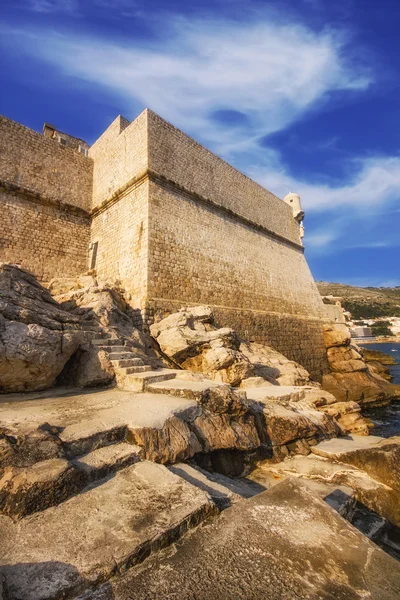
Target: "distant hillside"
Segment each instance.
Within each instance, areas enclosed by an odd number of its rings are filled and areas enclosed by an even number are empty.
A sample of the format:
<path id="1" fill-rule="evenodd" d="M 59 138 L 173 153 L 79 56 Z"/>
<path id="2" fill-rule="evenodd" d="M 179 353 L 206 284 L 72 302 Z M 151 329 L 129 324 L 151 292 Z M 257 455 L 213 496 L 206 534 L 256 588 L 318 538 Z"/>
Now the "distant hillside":
<path id="1" fill-rule="evenodd" d="M 322 296 L 332 295 L 342 297 L 343 299 L 342 306 L 352 314 L 353 319 L 370 319 L 380 317 L 391 317 L 395 316 L 400 317 L 400 287 L 390 288 L 381 288 L 369 287 L 363 288 L 337 283 L 321 282 L 317 282 L 318 288 Z"/>

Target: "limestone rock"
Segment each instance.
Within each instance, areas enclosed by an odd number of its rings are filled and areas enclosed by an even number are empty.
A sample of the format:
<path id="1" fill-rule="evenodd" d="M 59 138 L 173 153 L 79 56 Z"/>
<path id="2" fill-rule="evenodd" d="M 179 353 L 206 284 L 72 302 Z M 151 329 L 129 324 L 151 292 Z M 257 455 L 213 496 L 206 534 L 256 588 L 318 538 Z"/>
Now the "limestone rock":
<path id="1" fill-rule="evenodd" d="M 262 463 L 249 477 L 262 485 L 266 482 L 275 482 L 288 477 L 294 477 L 306 480 L 347 486 L 353 489 L 359 502 L 397 526 L 400 526 L 400 492 L 376 480 L 363 471 L 348 464 L 335 462 L 330 459 L 320 457 L 314 454 L 323 443 L 312 447 L 313 454 L 306 456 L 295 456 L 289 457 L 283 462 L 276 464 L 269 462 Z M 363 440 L 369 440 L 365 436 Z"/>
<path id="2" fill-rule="evenodd" d="M 302 367 L 268 346 L 238 339 L 234 331 L 227 328 L 217 329 L 214 324 L 213 314 L 210 307 L 184 308 L 150 327 L 151 334 L 156 339 L 164 353 L 185 369 L 204 374 L 217 381 L 238 385 L 244 382 L 243 387 L 269 383 L 276 385 L 317 385 L 312 382 L 309 373 Z M 251 381 L 253 377 L 259 378 L 257 384 Z"/>
<path id="3" fill-rule="evenodd" d="M 112 589 L 96 598 L 122 600 L 152 600 L 156 598 L 173 598 L 177 600 L 196 598 L 203 600 L 251 600 L 293 600 L 301 598 L 309 600 L 363 600 L 395 600 L 400 594 L 400 571 L 396 561 L 355 529 L 323 501 L 316 497 L 303 482 L 291 479 L 283 482 L 266 491 L 227 509 L 218 518 L 199 528 L 179 544 L 174 551 L 158 557 L 151 558 L 138 570 L 130 570 L 111 583 Z"/>
<path id="4" fill-rule="evenodd" d="M 93 345 L 88 345 L 87 349 L 83 349 L 79 351 L 72 357 L 63 370 L 62 375 L 57 381 L 62 385 L 72 385 L 78 387 L 90 387 L 103 386 L 109 384 L 115 378 L 115 372 L 106 352 Z"/>
<path id="5" fill-rule="evenodd" d="M 255 415 L 261 441 L 265 444 L 271 444 L 272 447 L 279 446 L 283 446 L 289 443 L 301 440 L 320 439 L 335 437 L 341 434 L 341 430 L 335 419 L 331 416 L 316 410 L 300 402 L 296 403 L 279 404 L 269 401 L 262 401 L 253 405 L 254 416 Z"/>
<path id="6" fill-rule="evenodd" d="M 275 385 L 286 386 L 294 386 L 315 385 L 306 369 L 297 363 L 288 359 L 283 355 L 270 347 L 259 343 L 242 341 L 240 345 L 240 350 L 252 364 L 254 368 L 254 376 L 261 377 L 265 380 Z"/>
<path id="7" fill-rule="evenodd" d="M 157 341 L 164 353 L 185 369 L 196 372 L 202 373 L 215 380 L 234 385 L 239 385 L 242 380 L 250 377 L 253 373 L 253 367 L 250 362 L 239 349 L 240 343 L 233 330 L 227 328 L 217 329 L 214 325 L 212 310 L 208 307 L 182 308 L 178 313 L 174 313 L 158 323 L 152 325 L 150 329 L 152 335 Z"/>
<path id="8" fill-rule="evenodd" d="M 325 347 L 330 348 L 338 346 L 345 346 L 350 344 L 351 337 L 349 330 L 346 325 L 342 324 L 333 324 L 324 326 L 323 332 L 324 338 Z"/>
<path id="9" fill-rule="evenodd" d="M 245 415 L 238 417 L 233 417 L 227 414 L 220 415 L 206 412 L 195 419 L 193 423 L 193 429 L 202 446 L 204 452 L 211 452 L 219 450 L 228 450 L 251 451 L 257 449 L 260 445 L 260 441 L 253 416 L 249 415 Z"/>
<path id="10" fill-rule="evenodd" d="M 46 389 L 52 385 L 71 356 L 86 339 L 84 333 L 78 330 L 80 326 L 80 318 L 61 309 L 44 287 L 40 285 L 32 275 L 15 266 L 2 264 L 0 270 L 0 392 L 16 392 Z"/>
<path id="11" fill-rule="evenodd" d="M 357 402 L 362 405 L 386 403 L 389 401 L 385 391 L 376 379 L 372 378 L 368 373 L 359 371 L 358 372 L 342 373 L 331 373 L 323 376 L 322 385 L 324 389 L 330 392 L 341 402 L 352 401 Z"/>
<path id="12" fill-rule="evenodd" d="M 351 439 L 337 440 L 333 440 L 321 444 L 312 451 L 319 455 L 333 460 L 352 465 L 364 471 L 376 480 L 400 492 L 400 437 L 394 437 L 386 439 L 372 437 L 361 440 L 353 435 Z"/>
<path id="13" fill-rule="evenodd" d="M 65 459 L 50 459 L 36 464 L 27 468 L 21 467 L 6 467 L 0 482 L 0 512 L 13 517 L 22 517 L 35 512 L 44 510 L 50 506 L 61 502 L 82 488 L 86 480 L 85 475 L 71 466 Z"/>

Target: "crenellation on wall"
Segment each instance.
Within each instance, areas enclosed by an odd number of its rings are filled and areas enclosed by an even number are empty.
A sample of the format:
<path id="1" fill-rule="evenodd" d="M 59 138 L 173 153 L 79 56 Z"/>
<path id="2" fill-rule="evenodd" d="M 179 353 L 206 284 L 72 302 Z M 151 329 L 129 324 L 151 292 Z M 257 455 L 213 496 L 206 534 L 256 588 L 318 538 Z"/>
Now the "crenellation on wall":
<path id="1" fill-rule="evenodd" d="M 45 199 L 61 204 L 68 204 L 86 210 L 91 208 L 93 161 L 72 148 L 61 146 L 58 142 L 9 119 L 0 115 L 0 180 L 17 185 L 22 189 L 39 194 Z"/>

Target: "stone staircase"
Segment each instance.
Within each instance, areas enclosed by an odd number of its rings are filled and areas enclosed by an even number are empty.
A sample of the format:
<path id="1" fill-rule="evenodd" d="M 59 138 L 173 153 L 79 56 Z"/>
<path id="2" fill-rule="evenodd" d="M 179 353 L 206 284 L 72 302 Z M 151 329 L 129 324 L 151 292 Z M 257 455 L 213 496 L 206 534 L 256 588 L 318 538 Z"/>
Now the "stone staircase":
<path id="1" fill-rule="evenodd" d="M 97 331 L 91 342 L 92 345 L 106 352 L 113 366 L 115 373 L 117 385 L 120 389 L 127 391 L 140 392 L 145 391 L 150 384 L 169 380 L 174 378 L 181 371 L 171 369 L 163 368 L 157 365 L 146 364 L 143 359 L 138 357 L 136 352 L 132 349 L 132 345 L 126 340 L 113 333 Z"/>

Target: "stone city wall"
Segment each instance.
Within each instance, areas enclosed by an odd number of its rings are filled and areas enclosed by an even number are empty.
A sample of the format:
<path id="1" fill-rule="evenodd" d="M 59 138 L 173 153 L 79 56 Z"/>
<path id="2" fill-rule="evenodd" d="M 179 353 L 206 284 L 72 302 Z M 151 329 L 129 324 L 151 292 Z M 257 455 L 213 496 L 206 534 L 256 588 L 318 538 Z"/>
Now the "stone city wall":
<path id="1" fill-rule="evenodd" d="M 319 379 L 326 368 L 326 356 L 322 336 L 322 326 L 326 318 L 325 309 L 301 248 L 273 238 L 264 231 L 252 227 L 208 204 L 200 202 L 167 183 L 149 182 L 149 269 L 147 322 L 187 305 L 203 304 L 212 305 L 220 325 L 233 327 L 245 338 L 270 344 L 290 358 L 301 363 Z"/>
<path id="2" fill-rule="evenodd" d="M 98 244 L 95 266 L 97 276 L 100 280 L 112 282 L 119 281 L 127 291 L 127 299 L 134 308 L 140 308 L 144 305 L 147 289 L 148 235 L 148 185 L 145 180 L 132 187 L 114 203 L 93 215 L 91 233 L 91 244 Z"/>
<path id="3" fill-rule="evenodd" d="M 6 192 L 0 190 L 0 209 L 1 219 L 0 242 L 0 262 L 7 262 L 19 264 L 24 268 L 35 274 L 39 280 L 46 282 L 55 277 L 69 276 L 78 274 L 87 270 L 87 252 L 90 235 L 90 222 L 89 217 L 82 214 L 74 214 L 50 205 L 43 205 L 22 197 L 10 191 Z"/>
<path id="4" fill-rule="evenodd" d="M 62 147 L 59 143 L 4 117 L 0 117 L 0 200 L 1 206 L 0 261 L 17 263 L 34 273 L 43 282 L 53 277 L 74 275 L 87 270 L 87 255 L 90 232 L 90 219 L 88 211 L 90 207 L 93 162 L 74 149 Z"/>
<path id="5" fill-rule="evenodd" d="M 148 125 L 148 138 L 149 170 L 174 182 L 189 192 L 196 194 L 266 229 L 295 243 L 300 244 L 299 229 L 293 217 L 292 209 L 281 200 L 212 153 L 194 140 L 148 109 L 147 113 Z"/>
<path id="6" fill-rule="evenodd" d="M 47 138 L 39 133 L 6 118 L 0 116 L 0 180 L 8 182 L 14 185 L 22 191 L 27 190 L 36 194 L 37 198 L 46 202 L 70 205 L 86 210 L 90 209 L 91 204 L 93 163 L 91 159 L 82 155 L 75 149 L 62 146 L 55 140 Z"/>
<path id="7" fill-rule="evenodd" d="M 117 194 L 121 187 L 127 186 L 134 180 L 146 174 L 147 170 L 147 111 L 143 111 L 135 121 L 131 123 L 121 116 L 117 117 L 114 121 L 96 142 L 90 147 L 89 156 L 94 160 L 93 183 L 93 208 L 98 207 L 111 200 L 118 200 L 112 196 Z"/>

